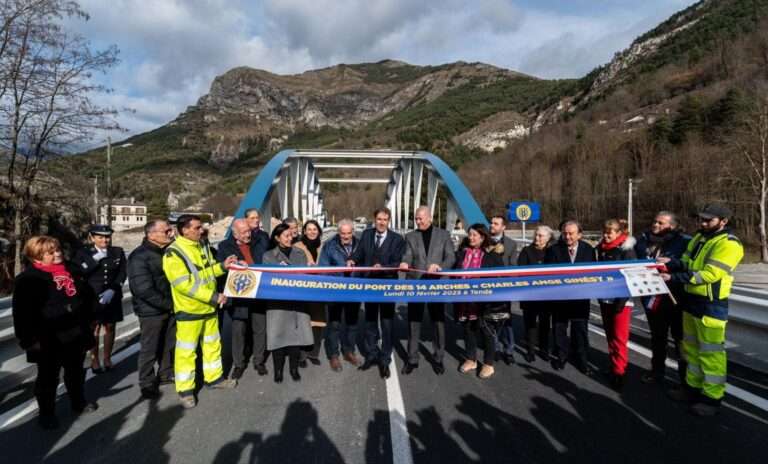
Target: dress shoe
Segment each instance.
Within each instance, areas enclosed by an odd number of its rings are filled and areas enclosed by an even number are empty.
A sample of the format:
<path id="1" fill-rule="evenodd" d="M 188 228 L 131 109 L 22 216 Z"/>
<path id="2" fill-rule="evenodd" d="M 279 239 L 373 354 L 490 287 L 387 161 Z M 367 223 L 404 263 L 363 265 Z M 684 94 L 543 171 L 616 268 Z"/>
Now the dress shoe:
<path id="1" fill-rule="evenodd" d="M 98 404 L 94 402 L 86 402 L 81 404 L 72 406 L 72 410 L 77 414 L 86 414 L 94 412 L 98 409 Z"/>
<path id="2" fill-rule="evenodd" d="M 664 375 L 655 373 L 652 371 L 648 371 L 643 374 L 640 379 L 641 383 L 646 384 L 661 384 L 663 381 Z"/>
<path id="3" fill-rule="evenodd" d="M 99 375 L 104 373 L 105 371 L 103 368 L 99 367 L 91 367 L 91 370 L 94 375 Z"/>
<path id="4" fill-rule="evenodd" d="M 526 362 L 531 363 L 535 362 L 535 354 L 533 350 L 528 350 L 524 356 L 524 358 Z"/>
<path id="5" fill-rule="evenodd" d="M 554 370 L 562 370 L 565 368 L 566 362 L 565 360 L 562 360 L 555 358 L 551 360 L 551 365 Z"/>
<path id="6" fill-rule="evenodd" d="M 588 365 L 579 365 L 578 368 L 579 372 L 586 376 L 591 376 L 594 374 L 594 370 Z"/>
<path id="7" fill-rule="evenodd" d="M 625 375 L 621 374 L 613 374 L 611 377 L 611 386 L 615 391 L 620 392 L 623 390 L 625 383 Z"/>
<path id="8" fill-rule="evenodd" d="M 381 363 L 380 362 L 379 367 L 380 377 L 383 379 L 387 379 L 389 378 L 391 374 L 389 364 Z"/>
<path id="9" fill-rule="evenodd" d="M 548 351 L 544 351 L 540 352 L 540 357 L 543 361 L 548 362 L 550 361 L 550 355 Z"/>
<path id="10" fill-rule="evenodd" d="M 301 380 L 301 377 L 298 369 L 289 369 L 289 371 L 290 375 L 293 380 L 293 381 L 297 382 Z"/>
<path id="11" fill-rule="evenodd" d="M 253 368 L 257 371 L 258 375 L 263 376 L 268 374 L 268 370 L 264 364 L 255 364 Z"/>
<path id="12" fill-rule="evenodd" d="M 151 400 L 157 399 L 160 395 L 160 393 L 158 389 L 154 388 L 144 388 L 142 389 L 141 390 L 141 394 L 142 398 L 146 399 Z"/>
<path id="13" fill-rule="evenodd" d="M 418 364 L 407 362 L 406 362 L 401 371 L 402 374 L 407 375 L 411 374 L 417 367 L 418 369 Z"/>
<path id="14" fill-rule="evenodd" d="M 243 376 L 245 369 L 244 367 L 234 367 L 230 375 L 230 378 L 235 380 L 239 380 Z"/>
<path id="15" fill-rule="evenodd" d="M 376 361 L 372 359 L 366 359 L 364 363 L 357 369 L 364 371 L 370 369 L 375 363 L 376 365 Z"/>
<path id="16" fill-rule="evenodd" d="M 40 415 L 37 420 L 39 425 L 42 429 L 49 430 L 53 430 L 59 428 L 59 421 L 55 415 Z"/>
<path id="17" fill-rule="evenodd" d="M 354 366 L 357 367 L 361 365 L 360 359 L 355 353 L 351 352 L 343 354 L 344 361 L 345 360 Z"/>
<path id="18" fill-rule="evenodd" d="M 436 362 L 432 365 L 434 372 L 438 375 L 442 375 L 445 373 L 445 369 L 444 365 L 442 361 L 438 361 L 440 362 Z"/>
<path id="19" fill-rule="evenodd" d="M 321 364 L 321 362 L 319 358 L 315 357 L 309 357 L 308 360 L 311 363 L 316 366 L 320 366 Z"/>
<path id="20" fill-rule="evenodd" d="M 283 371 L 281 370 L 275 369 L 274 375 L 274 379 L 275 383 L 282 383 L 283 379 Z"/>
<path id="21" fill-rule="evenodd" d="M 502 356 L 504 363 L 509 366 L 510 365 L 516 364 L 516 362 L 513 354 L 511 353 L 504 353 Z"/>
<path id="22" fill-rule="evenodd" d="M 331 369 L 335 372 L 341 372 L 343 368 L 342 369 L 342 364 L 338 356 L 332 356 L 329 360 L 329 364 Z"/>
<path id="23" fill-rule="evenodd" d="M 179 399 L 181 404 L 184 409 L 190 409 L 195 407 L 197 403 L 196 399 L 195 399 L 194 395 L 183 395 L 185 396 L 180 396 Z"/>

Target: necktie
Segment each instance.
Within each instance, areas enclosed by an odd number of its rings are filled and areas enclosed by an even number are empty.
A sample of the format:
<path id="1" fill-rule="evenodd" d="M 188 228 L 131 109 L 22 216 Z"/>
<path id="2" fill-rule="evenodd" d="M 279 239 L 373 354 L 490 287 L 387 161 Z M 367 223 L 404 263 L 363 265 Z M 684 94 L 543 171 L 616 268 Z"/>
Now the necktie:
<path id="1" fill-rule="evenodd" d="M 376 234 L 376 239 L 375 244 L 376 248 L 379 248 L 381 244 L 382 235 L 380 234 Z"/>

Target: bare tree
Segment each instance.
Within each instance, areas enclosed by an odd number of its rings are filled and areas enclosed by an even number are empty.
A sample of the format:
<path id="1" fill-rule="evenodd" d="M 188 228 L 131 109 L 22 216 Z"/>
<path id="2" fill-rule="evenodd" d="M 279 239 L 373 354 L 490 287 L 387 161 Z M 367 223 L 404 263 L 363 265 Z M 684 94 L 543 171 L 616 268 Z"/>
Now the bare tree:
<path id="1" fill-rule="evenodd" d="M 761 262 L 768 263 L 768 235 L 766 231 L 766 213 L 768 197 L 768 95 L 764 90 L 755 94 L 749 109 L 743 120 L 743 128 L 735 138 L 737 147 L 749 164 L 748 178 L 751 189 L 756 194 L 759 213 L 759 232 L 761 256 Z"/>
<path id="2" fill-rule="evenodd" d="M 35 193 L 35 182 L 44 161 L 64 152 L 71 147 L 78 147 L 89 141 L 98 130 L 120 129 L 114 121 L 116 111 L 93 104 L 91 96 L 109 89 L 93 81 L 93 74 L 104 72 L 116 64 L 118 51 L 115 46 L 94 52 L 85 38 L 62 29 L 60 22 L 65 16 L 88 20 L 87 15 L 76 2 L 59 0 L 3 0 L 0 67 L 4 69 L 0 86 L 0 143 L 5 150 L 7 176 L 5 180 L 14 215 L 15 272 L 20 272 L 20 251 L 25 236 L 29 205 Z"/>

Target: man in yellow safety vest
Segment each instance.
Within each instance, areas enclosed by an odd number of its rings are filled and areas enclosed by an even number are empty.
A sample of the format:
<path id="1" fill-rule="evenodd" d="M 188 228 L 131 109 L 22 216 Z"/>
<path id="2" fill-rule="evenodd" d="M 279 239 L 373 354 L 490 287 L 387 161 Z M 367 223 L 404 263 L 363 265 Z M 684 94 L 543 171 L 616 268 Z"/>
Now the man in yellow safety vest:
<path id="1" fill-rule="evenodd" d="M 665 280 L 684 284 L 685 297 L 682 303 L 683 315 L 683 329 L 682 352 L 688 364 L 683 388 L 670 391 L 669 396 L 676 401 L 690 401 L 692 414 L 703 416 L 717 415 L 726 387 L 726 366 L 725 333 L 728 316 L 728 300 L 734 279 L 733 274 L 744 255 L 743 246 L 737 237 L 731 234 L 727 226 L 731 211 L 723 205 L 707 205 L 699 214 L 700 229 L 689 243 L 681 259 L 660 258 L 659 262 L 666 264 L 670 273 L 661 273 Z"/>
<path id="2" fill-rule="evenodd" d="M 209 245 L 201 239 L 203 230 L 200 218 L 194 215 L 183 215 L 178 218 L 177 227 L 179 234 L 174 242 L 166 248 L 163 259 L 163 270 L 171 285 L 176 323 L 176 341 L 174 365 L 175 385 L 183 408 L 193 408 L 197 402 L 195 397 L 196 351 L 202 337 L 203 377 L 208 388 L 234 388 L 237 384 L 236 380 L 224 378 L 221 357 L 221 340 L 219 330 L 217 308 L 226 302 L 226 296 L 217 292 L 216 278 L 225 274 L 227 269 L 236 261 L 237 257 L 229 256 L 222 265 L 215 258 Z"/>

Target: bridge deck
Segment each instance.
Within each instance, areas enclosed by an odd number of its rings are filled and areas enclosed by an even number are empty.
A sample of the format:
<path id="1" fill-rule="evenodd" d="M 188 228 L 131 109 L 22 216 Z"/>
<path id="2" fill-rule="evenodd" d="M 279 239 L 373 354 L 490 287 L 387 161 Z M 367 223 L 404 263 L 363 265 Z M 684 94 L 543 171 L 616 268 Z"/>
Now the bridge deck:
<path id="1" fill-rule="evenodd" d="M 115 371 L 88 380 L 87 389 L 100 403 L 98 412 L 73 421 L 63 398 L 58 402 L 62 428 L 51 433 L 38 430 L 33 413 L 23 416 L 2 431 L 0 441 L 4 463 L 28 462 L 153 462 L 262 462 L 266 463 L 313 462 L 423 463 L 432 462 L 563 462 L 573 460 L 596 462 L 768 462 L 765 434 L 768 418 L 764 403 L 751 404 L 729 395 L 719 418 L 695 418 L 665 397 L 661 389 L 639 383 L 640 374 L 650 361 L 636 350 L 630 353 L 629 381 L 622 395 L 611 391 L 599 374 L 587 379 L 571 366 L 557 373 L 541 360 L 512 366 L 498 365 L 496 376 L 486 381 L 456 373 L 463 347 L 458 327 L 450 323 L 446 374 L 438 378 L 423 358 L 419 369 L 410 376 L 395 375 L 385 383 L 375 370 L 359 373 L 346 364 L 342 373 L 331 373 L 326 362 L 303 370 L 300 384 L 287 379 L 281 386 L 249 369 L 235 391 L 201 391 L 198 408 L 183 411 L 171 386 L 164 387 L 162 396 L 157 402 L 141 401 L 136 380 L 136 344 L 127 346 Z M 768 397 L 767 375 L 734 365 L 728 381 L 762 398 Z M 606 366 L 605 341 L 593 327 L 591 361 L 598 367 Z M 396 323 L 398 369 L 402 364 L 406 334 L 405 321 Z M 30 397 L 26 392 L 0 404 L 0 415 Z M 648 343 L 639 332 L 632 339 L 640 345 Z M 431 345 L 427 341 L 421 348 L 425 355 Z"/>

